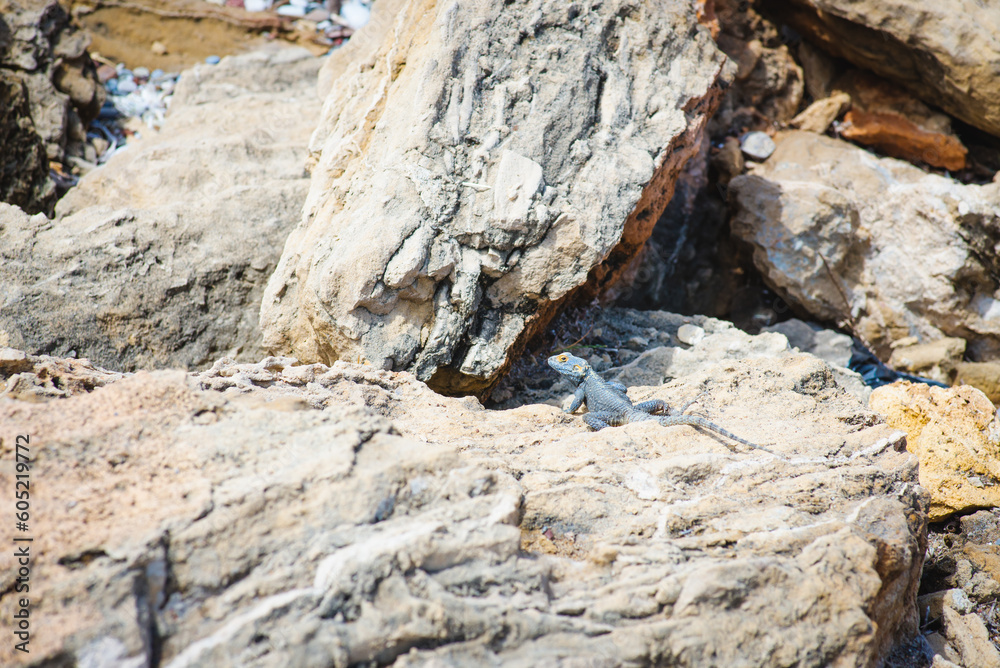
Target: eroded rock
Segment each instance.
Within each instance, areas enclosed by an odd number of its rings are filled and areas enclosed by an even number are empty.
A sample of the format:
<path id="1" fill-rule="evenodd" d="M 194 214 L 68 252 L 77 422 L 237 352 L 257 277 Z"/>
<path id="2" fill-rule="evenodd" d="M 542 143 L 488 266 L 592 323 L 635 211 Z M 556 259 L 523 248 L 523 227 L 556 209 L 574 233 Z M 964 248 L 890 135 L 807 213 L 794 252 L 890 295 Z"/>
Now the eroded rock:
<path id="1" fill-rule="evenodd" d="M 939 521 L 957 512 L 1000 505 L 1000 423 L 996 418 L 996 408 L 982 392 L 970 386 L 944 388 L 902 381 L 873 390 L 869 404 L 872 409 L 886 416 L 887 423 L 907 432 L 907 449 L 920 459 L 920 482 L 931 494 L 930 521 Z"/>
<path id="2" fill-rule="evenodd" d="M 672 194 L 674 178 L 698 147 L 704 123 L 716 105 L 724 59 L 689 7 L 612 3 L 585 6 L 548 1 L 537 7 L 484 2 L 432 5 L 400 1 L 381 4 L 353 50 L 331 56 L 327 70 L 338 74 L 312 142 L 316 164 L 302 222 L 291 235 L 262 303 L 261 320 L 268 349 L 315 362 L 366 359 L 378 368 L 410 370 L 440 390 L 457 394 L 488 390 L 526 340 L 551 318 L 560 303 L 586 282 L 596 292 L 611 283 L 640 248 Z M 364 36 L 386 34 L 381 42 Z"/>
<path id="3" fill-rule="evenodd" d="M 0 342 L 37 353 L 86 357 L 101 365 L 120 370 L 164 366 L 205 367 L 223 353 L 245 360 L 261 358 L 258 308 L 264 285 L 277 263 L 281 247 L 305 199 L 309 179 L 303 169 L 307 142 L 320 108 L 313 89 L 320 62 L 302 49 L 287 49 L 228 58 L 216 66 L 199 66 L 183 74 L 162 133 L 150 132 L 87 176 L 58 204 L 56 221 L 29 215 L 10 205 L 0 205 Z"/>
<path id="4" fill-rule="evenodd" d="M 677 317 L 676 326 L 702 327 L 707 336 L 685 350 L 689 371 L 664 385 L 630 388 L 632 399 L 662 398 L 676 405 L 701 394 L 698 412 L 789 458 L 730 450 L 726 443 L 690 428 L 642 423 L 595 433 L 554 406 L 533 404 L 489 412 L 475 400 L 440 397 L 411 375 L 345 363 L 300 365 L 277 357 L 246 365 L 222 359 L 209 371 L 138 373 L 87 393 L 39 405 L 0 398 L 0 433 L 6 459 L 15 434 L 30 431 L 38 490 L 32 610 L 38 657 L 101 657 L 143 663 L 155 650 L 163 666 L 338 666 L 373 661 L 403 665 L 530 664 L 603 655 L 611 663 L 669 663 L 673 665 L 871 665 L 916 629 L 915 597 L 924 546 L 923 493 L 915 483 L 915 457 L 899 449 L 899 435 L 837 386 L 829 367 L 815 357 L 789 352 L 780 334 L 743 342 L 760 356 L 707 361 L 730 331 L 706 318 L 695 323 Z M 3 588 L 13 576 L 11 552 L 0 553 Z M 10 643 L 0 646 L 0 661 L 10 661 Z M 0 613 L 10 615 L 11 597 L 3 597 Z"/>
<path id="5" fill-rule="evenodd" d="M 1000 236 L 1000 184 L 964 185 L 893 159 L 877 157 L 839 140 L 799 131 L 779 134 L 778 149 L 766 163 L 730 182 L 730 196 L 736 210 L 732 222 L 733 233 L 754 247 L 754 263 L 781 296 L 811 313 L 817 320 L 842 323 L 853 328 L 885 360 L 893 342 L 915 336 L 924 343 L 950 336 L 967 340 L 969 354 L 975 361 L 1000 357 L 1000 326 L 995 246 Z"/>

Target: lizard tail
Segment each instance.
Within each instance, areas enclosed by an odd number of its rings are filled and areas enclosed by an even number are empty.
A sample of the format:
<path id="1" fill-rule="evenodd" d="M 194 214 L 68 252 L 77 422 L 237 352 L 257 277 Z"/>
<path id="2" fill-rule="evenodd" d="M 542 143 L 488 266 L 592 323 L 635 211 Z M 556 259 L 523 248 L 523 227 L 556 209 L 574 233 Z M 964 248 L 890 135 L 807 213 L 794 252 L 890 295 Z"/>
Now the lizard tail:
<path id="1" fill-rule="evenodd" d="M 727 430 L 704 418 L 696 416 L 682 415 L 676 415 L 657 418 L 661 425 L 665 426 L 686 425 L 700 428 L 714 432 L 732 440 L 752 448 L 766 452 L 777 458 L 784 459 L 784 457 L 764 447 L 748 441 L 735 435 Z"/>

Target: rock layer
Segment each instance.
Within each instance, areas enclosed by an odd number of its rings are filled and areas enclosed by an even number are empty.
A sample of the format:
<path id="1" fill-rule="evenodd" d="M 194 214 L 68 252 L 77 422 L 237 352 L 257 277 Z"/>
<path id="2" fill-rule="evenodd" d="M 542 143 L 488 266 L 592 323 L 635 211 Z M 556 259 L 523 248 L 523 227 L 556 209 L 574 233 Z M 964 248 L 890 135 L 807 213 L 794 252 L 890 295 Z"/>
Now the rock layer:
<path id="1" fill-rule="evenodd" d="M 410 1 L 380 3 L 357 48 L 332 56 L 325 79 L 332 88 L 313 142 L 317 162 L 302 222 L 290 237 L 262 304 L 261 320 L 268 348 L 308 361 L 367 360 L 380 369 L 408 369 L 443 392 L 483 392 L 494 382 L 526 339 L 543 326 L 566 298 L 589 279 L 588 290 L 599 291 L 615 279 L 643 244 L 672 193 L 672 184 L 685 160 L 696 151 L 702 128 L 717 101 L 723 59 L 689 7 L 616 2 L 585 6 L 548 1 L 536 6 L 481 1 L 459 5 Z M 387 36 L 383 41 L 365 38 L 366 31 Z"/>
<path id="2" fill-rule="evenodd" d="M 755 264 L 781 296 L 821 320 L 849 326 L 887 360 L 893 342 L 914 337 L 925 343 L 949 336 L 966 339 L 972 359 L 991 359 L 1000 355 L 1000 297 L 995 246 L 1000 239 L 1000 184 L 964 185 L 891 158 L 879 158 L 841 141 L 795 130 L 781 135 L 777 152 L 764 164 L 730 181 L 730 196 L 736 210 L 732 222 L 733 233 L 753 246 Z"/>
<path id="3" fill-rule="evenodd" d="M 69 398 L 39 404 L 0 398 L 0 454 L 10 462 L 15 434 L 30 433 L 37 492 L 33 498 L 32 620 L 38 660 L 160 662 L 161 666 L 344 666 L 361 662 L 404 665 L 516 665 L 598 658 L 609 665 L 636 664 L 774 666 L 873 665 L 916 627 L 915 597 L 924 546 L 923 493 L 915 484 L 916 458 L 902 450 L 902 438 L 836 385 L 829 366 L 816 358 L 783 350 L 777 333 L 754 340 L 737 330 L 702 318 L 702 341 L 609 371 L 618 378 L 668 373 L 670 384 L 629 389 L 633 400 L 660 398 L 676 404 L 699 395 L 699 412 L 788 458 L 741 450 L 691 428 L 642 423 L 591 434 L 580 419 L 543 404 L 486 412 L 475 399 L 441 398 L 412 376 L 347 363 L 302 365 L 274 357 L 252 365 L 223 360 L 204 373 L 143 372 L 114 381 L 102 373 L 91 392 L 76 384 Z M 731 343 L 759 356 L 708 362 L 706 352 Z M 0 553 L 0 586 L 8 590 L 15 572 L 11 550 Z M 25 375 L 51 361 L 26 358 L 10 362 Z M 673 332 L 695 321 L 655 313 Z M 0 645 L 0 661 L 10 662 L 11 644 Z M 3 597 L 0 614 L 11 615 L 12 597 Z"/>
<path id="4" fill-rule="evenodd" d="M 299 48 L 228 58 L 216 66 L 200 66 L 182 74 L 163 130 L 134 141 L 102 167 L 89 173 L 57 206 L 57 220 L 28 215 L 14 207 L 0 204 L 0 345 L 12 345 L 32 352 L 87 357 L 108 368 L 127 370 L 149 366 L 205 367 L 224 353 L 251 360 L 260 358 L 259 303 L 266 280 L 276 266 L 280 249 L 305 199 L 309 179 L 303 169 L 307 142 L 320 108 L 313 90 L 319 61 Z"/>
<path id="5" fill-rule="evenodd" d="M 907 87 L 928 103 L 994 135 L 1000 136 L 1000 109 L 995 102 L 1000 96 L 1000 13 L 995 5 L 977 0 L 952 0 L 914 3 L 907 0 L 797 0 L 781 3 L 770 0 L 765 5 L 784 21 L 831 53 Z"/>

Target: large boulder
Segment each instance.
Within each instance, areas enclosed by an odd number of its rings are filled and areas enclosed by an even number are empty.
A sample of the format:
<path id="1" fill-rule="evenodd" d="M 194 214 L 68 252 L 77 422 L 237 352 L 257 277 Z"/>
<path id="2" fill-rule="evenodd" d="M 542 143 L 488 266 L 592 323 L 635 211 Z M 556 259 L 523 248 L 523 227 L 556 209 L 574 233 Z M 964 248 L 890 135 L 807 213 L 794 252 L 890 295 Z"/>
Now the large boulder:
<path id="1" fill-rule="evenodd" d="M 332 56 L 325 84 L 333 87 L 312 143 L 316 151 L 312 185 L 301 223 L 290 236 L 261 306 L 261 324 L 269 350 L 316 362 L 363 359 L 382 369 L 409 370 L 442 392 L 482 392 L 494 383 L 522 346 L 583 283 L 594 292 L 613 282 L 641 247 L 672 194 L 674 180 L 688 157 L 697 150 L 704 124 L 718 100 L 724 59 L 687 3 L 615 2 L 582 5 L 551 1 L 536 6 L 482 1 L 461 3 L 376 2 L 374 18 L 355 48 Z M 366 31 L 386 39 L 365 38 Z"/>
<path id="2" fill-rule="evenodd" d="M 304 166 L 308 139 L 320 111 L 314 85 L 320 62 L 303 49 L 284 49 L 223 59 L 218 66 L 198 66 L 182 75 L 162 132 L 150 131 L 88 175 L 57 205 L 57 219 L 28 215 L 15 207 L 0 204 L 0 344 L 62 356 L 75 354 L 119 371 L 155 366 L 205 367 L 224 353 L 243 359 L 259 359 L 261 352 L 257 317 L 264 285 L 277 263 L 281 247 L 300 210 L 309 185 Z"/>
<path id="3" fill-rule="evenodd" d="M 996 102 L 1000 97 L 1000 17 L 995 4 L 978 0 L 799 0 L 786 1 L 768 0 L 762 4 L 783 20 L 831 53 L 904 85 L 927 102 L 993 135 L 1000 136 L 1000 109 Z"/>
<path id="4" fill-rule="evenodd" d="M 710 319 L 620 312 L 598 324 L 605 332 L 653 329 L 650 352 L 608 369 L 609 376 L 655 383 L 629 388 L 633 400 L 660 398 L 676 405 L 699 396 L 698 412 L 781 456 L 750 450 L 693 429 L 649 422 L 593 433 L 580 420 L 544 403 L 488 412 L 473 398 L 443 398 L 409 375 L 339 361 L 331 367 L 272 357 L 254 365 L 222 360 L 205 373 L 142 372 L 122 378 L 94 369 L 93 392 L 78 382 L 89 367 L 78 362 L 2 354 L 20 378 L 73 374 L 69 397 L 36 403 L 0 396 L 0 455 L 12 463 L 17 434 L 30 435 L 31 515 L 31 656 L 38 664 L 203 666 L 536 665 L 602 658 L 602 665 L 877 666 L 889 649 L 917 631 L 915 599 L 925 545 L 926 501 L 904 438 L 837 385 L 830 368 L 816 357 L 790 352 L 778 333 L 754 338 Z M 13 549 L 0 552 L 0 587 L 12 588 L 17 566 Z M 556 404 L 567 396 L 551 370 L 544 376 Z M 0 664 L 14 661 L 13 643 L 0 644 Z M 4 596 L 0 614 L 13 619 L 15 596 Z M 13 490 L 12 468 L 0 470 L 0 485 Z"/>
<path id="5" fill-rule="evenodd" d="M 1000 308 L 996 246 L 1000 239 L 1000 183 L 969 185 L 923 171 L 897 159 L 877 157 L 845 142 L 799 130 L 780 134 L 778 148 L 768 161 L 730 182 L 730 196 L 735 209 L 732 232 L 753 246 L 754 263 L 782 297 L 819 320 L 849 326 L 887 360 L 894 342 L 913 337 L 925 342 L 953 336 L 968 341 L 967 351 L 975 360 L 1000 357 Z"/>

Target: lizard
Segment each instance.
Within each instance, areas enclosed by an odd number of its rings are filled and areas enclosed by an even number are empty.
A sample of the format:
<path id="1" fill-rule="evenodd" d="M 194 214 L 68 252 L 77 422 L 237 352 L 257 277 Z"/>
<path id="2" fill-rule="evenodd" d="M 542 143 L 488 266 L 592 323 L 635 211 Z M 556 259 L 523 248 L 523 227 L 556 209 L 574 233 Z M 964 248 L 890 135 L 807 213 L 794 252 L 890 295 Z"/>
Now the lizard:
<path id="1" fill-rule="evenodd" d="M 589 411 L 582 416 L 588 426 L 596 431 L 609 427 L 616 427 L 635 422 L 655 420 L 664 426 L 686 425 L 711 431 L 749 447 L 766 452 L 776 457 L 782 457 L 768 449 L 743 439 L 702 417 L 682 414 L 687 405 L 675 414 L 671 414 L 669 407 L 663 400 L 658 399 L 645 401 L 635 404 L 628 398 L 626 385 L 613 381 L 607 381 L 595 372 L 588 362 L 567 352 L 548 357 L 548 365 L 577 385 L 572 402 L 565 412 L 573 413 L 585 402 Z"/>

